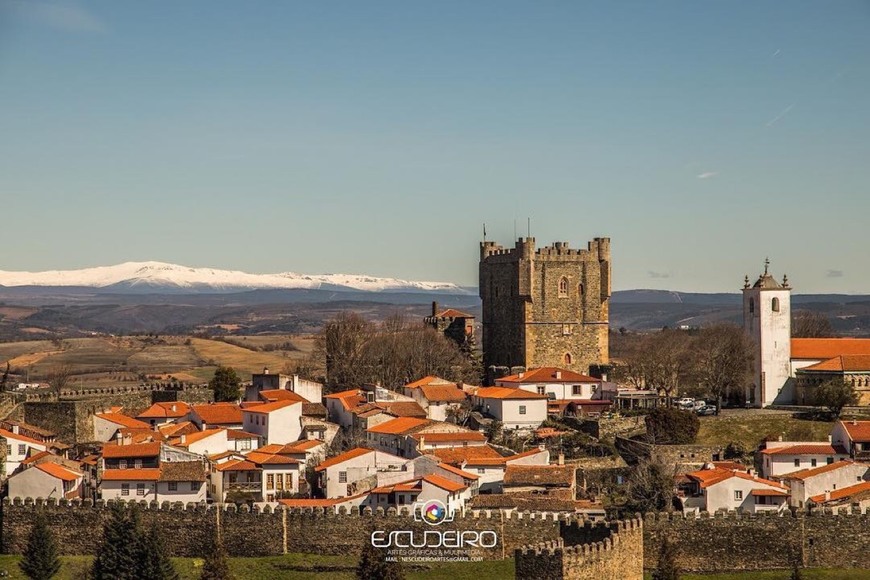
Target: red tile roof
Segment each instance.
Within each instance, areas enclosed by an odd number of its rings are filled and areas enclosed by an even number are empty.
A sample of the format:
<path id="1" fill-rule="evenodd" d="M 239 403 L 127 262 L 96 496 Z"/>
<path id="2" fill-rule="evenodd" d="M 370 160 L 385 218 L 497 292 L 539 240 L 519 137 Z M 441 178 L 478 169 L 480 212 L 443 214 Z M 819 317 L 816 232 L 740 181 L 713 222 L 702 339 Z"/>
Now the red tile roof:
<path id="1" fill-rule="evenodd" d="M 315 471 L 321 471 L 327 468 L 345 461 L 374 452 L 372 449 L 362 448 L 357 447 L 337 456 L 327 459 L 320 463 L 315 469 Z"/>
<path id="2" fill-rule="evenodd" d="M 544 367 L 536 369 L 531 369 L 525 372 L 496 379 L 499 382 L 524 383 L 579 383 L 588 382 L 600 383 L 601 380 L 587 375 L 583 375 L 570 370 L 553 367 Z M 556 377 L 559 372 L 559 378 Z"/>
<path id="3" fill-rule="evenodd" d="M 486 436 L 482 433 L 474 431 L 459 431 L 455 432 L 447 432 L 415 433 L 410 436 L 418 441 L 423 440 L 427 443 L 460 442 L 469 441 L 486 441 Z"/>
<path id="4" fill-rule="evenodd" d="M 199 430 L 196 425 L 189 421 L 185 421 L 178 423 L 171 423 L 159 426 L 157 429 L 163 436 L 176 436 L 195 432 Z"/>
<path id="5" fill-rule="evenodd" d="M 333 507 L 361 497 L 366 494 L 361 494 L 359 495 L 339 498 L 317 499 L 309 499 L 305 498 L 297 499 L 279 499 L 278 503 L 287 507 L 294 508 L 317 507 Z"/>
<path id="6" fill-rule="evenodd" d="M 870 370 L 870 355 L 841 355 L 798 370 L 802 372 L 804 371 L 837 372 L 865 372 Z"/>
<path id="7" fill-rule="evenodd" d="M 299 464 L 298 460 L 282 455 L 277 454 L 263 453 L 255 450 L 246 454 L 246 458 L 250 461 L 258 465 L 291 464 Z"/>
<path id="8" fill-rule="evenodd" d="M 498 399 L 518 399 L 522 400 L 535 399 L 548 399 L 547 395 L 529 392 L 515 387 L 484 387 L 477 390 L 475 393 L 476 397 Z"/>
<path id="9" fill-rule="evenodd" d="M 47 445 L 43 442 L 38 440 L 24 435 L 18 434 L 8 431 L 4 429 L 0 429 L 0 437 L 6 438 L 33 444 L 44 447 Z"/>
<path id="10" fill-rule="evenodd" d="M 412 389 L 428 385 L 455 385 L 455 383 L 439 377 L 431 375 L 429 375 L 410 383 L 404 385 L 405 388 Z"/>
<path id="11" fill-rule="evenodd" d="M 64 481 L 75 481 L 84 475 L 80 473 L 72 470 L 55 463 L 45 462 L 35 466 L 35 468 Z"/>
<path id="12" fill-rule="evenodd" d="M 438 466 L 440 468 L 462 477 L 466 479 L 470 479 L 475 480 L 480 479 L 478 475 L 467 472 L 446 463 L 439 463 Z"/>
<path id="13" fill-rule="evenodd" d="M 467 397 L 465 392 L 453 385 L 425 385 L 420 388 L 425 398 L 430 402 L 463 402 Z"/>
<path id="14" fill-rule="evenodd" d="M 150 407 L 138 415 L 137 418 L 147 419 L 156 418 L 180 418 L 185 416 L 189 411 L 189 406 L 186 402 L 177 401 L 175 402 L 161 402 L 155 403 Z"/>
<path id="15" fill-rule="evenodd" d="M 248 412 L 262 414 L 267 414 L 301 403 L 298 401 L 282 400 L 271 402 L 243 409 L 244 412 Z"/>
<path id="16" fill-rule="evenodd" d="M 544 485 L 566 487 L 571 487 L 575 481 L 575 467 L 567 465 L 527 465 L 507 464 L 503 482 L 505 486 Z"/>
<path id="17" fill-rule="evenodd" d="M 141 421 L 135 419 L 119 413 L 97 413 L 95 416 L 118 425 L 129 428 L 146 429 L 151 429 L 150 425 Z"/>
<path id="18" fill-rule="evenodd" d="M 336 399 L 340 401 L 345 410 L 350 410 L 361 404 L 366 402 L 366 398 L 359 389 L 353 389 L 351 390 L 343 391 L 338 393 L 334 393 L 329 395 L 325 395 L 325 399 Z"/>
<path id="19" fill-rule="evenodd" d="M 461 491 L 468 488 L 467 486 L 453 481 L 441 476 L 433 474 L 423 476 L 422 480 L 426 482 L 452 493 Z"/>
<path id="20" fill-rule="evenodd" d="M 452 308 L 449 308 L 435 315 L 436 318 L 475 318 L 474 316 Z"/>
<path id="21" fill-rule="evenodd" d="M 787 479 L 792 479 L 805 480 L 815 476 L 837 470 L 849 466 L 856 464 L 850 460 L 842 460 L 818 467 L 801 470 L 784 476 L 783 477 Z M 870 469 L 870 465 L 867 465 L 868 469 Z"/>
<path id="22" fill-rule="evenodd" d="M 212 428 L 197 432 L 196 433 L 186 434 L 172 441 L 172 445 L 187 447 L 192 444 L 202 440 L 220 434 L 226 430 L 222 428 Z M 183 442 L 181 441 L 183 436 Z"/>
<path id="23" fill-rule="evenodd" d="M 840 421 L 851 439 L 855 442 L 870 442 L 870 421 Z"/>
<path id="24" fill-rule="evenodd" d="M 29 457 L 28 457 L 21 461 L 21 465 L 27 465 L 45 457 L 54 455 L 47 451 L 41 451 Z"/>
<path id="25" fill-rule="evenodd" d="M 146 443 L 138 443 L 123 445 L 119 445 L 116 443 L 108 443 L 103 446 L 102 452 L 103 458 L 133 458 L 154 457 L 159 455 L 161 447 L 161 442 L 150 442 Z"/>
<path id="26" fill-rule="evenodd" d="M 786 497 L 789 495 L 788 492 L 780 490 L 775 490 L 763 488 L 753 489 L 750 491 L 750 495 L 755 496 L 769 496 Z"/>
<path id="27" fill-rule="evenodd" d="M 830 498 L 826 499 L 826 494 L 824 493 L 813 496 L 809 499 L 818 504 L 822 504 L 828 501 L 833 501 L 840 500 L 859 494 L 870 492 L 870 481 L 866 481 L 836 490 L 830 491 Z"/>
<path id="28" fill-rule="evenodd" d="M 684 475 L 699 482 L 702 489 L 706 488 L 735 477 L 759 483 L 781 490 L 788 491 L 787 487 L 776 482 L 753 476 L 745 472 L 718 468 L 706 469 L 688 473 Z"/>
<path id="29" fill-rule="evenodd" d="M 102 480 L 109 481 L 157 481 L 160 476 L 160 468 L 145 468 L 143 469 L 112 469 L 104 470 L 102 474 Z"/>
<path id="30" fill-rule="evenodd" d="M 506 458 L 504 457 L 493 448 L 488 445 L 480 446 L 459 447 L 447 448 L 437 448 L 428 453 L 439 458 L 442 462 L 460 466 L 467 462 L 468 466 L 503 466 Z"/>
<path id="31" fill-rule="evenodd" d="M 259 435 L 240 430 L 234 429 L 226 429 L 227 436 L 228 440 L 251 439 L 258 439 L 261 437 Z"/>
<path id="32" fill-rule="evenodd" d="M 830 443 L 819 443 L 817 444 L 801 444 L 786 446 L 780 446 L 771 448 L 767 448 L 761 451 L 762 454 L 769 455 L 823 455 L 846 454 L 845 450 L 841 448 L 832 446 Z"/>
<path id="33" fill-rule="evenodd" d="M 191 411 L 201 418 L 204 423 L 211 425 L 220 425 L 243 424 L 243 418 L 242 411 L 239 406 L 233 403 L 216 403 L 208 405 L 196 405 L 191 407 Z"/>
<path id="34" fill-rule="evenodd" d="M 791 343 L 791 359 L 817 359 L 826 360 L 842 355 L 870 355 L 870 339 L 852 338 L 792 338 Z"/>
<path id="35" fill-rule="evenodd" d="M 265 400 L 270 402 L 279 401 L 288 401 L 306 403 L 311 402 L 300 395 L 292 391 L 285 389 L 272 389 L 268 390 L 263 390 L 259 392 L 259 396 Z"/>
<path id="36" fill-rule="evenodd" d="M 399 417 L 368 429 L 367 431 L 371 433 L 384 434 L 405 435 L 416 431 L 433 422 L 431 420 L 413 417 Z"/>
<path id="37" fill-rule="evenodd" d="M 214 469 L 221 472 L 226 471 L 255 471 L 260 469 L 256 464 L 250 461 L 242 460 L 232 460 L 221 463 L 215 466 Z"/>

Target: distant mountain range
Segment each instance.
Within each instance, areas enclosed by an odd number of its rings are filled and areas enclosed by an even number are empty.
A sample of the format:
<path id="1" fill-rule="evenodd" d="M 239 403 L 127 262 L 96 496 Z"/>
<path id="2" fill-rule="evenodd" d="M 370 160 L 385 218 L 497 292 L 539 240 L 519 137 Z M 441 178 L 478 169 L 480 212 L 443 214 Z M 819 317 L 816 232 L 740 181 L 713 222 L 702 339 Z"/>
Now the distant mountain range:
<path id="1" fill-rule="evenodd" d="M 119 265 L 73 270 L 34 272 L 18 272 L 0 271 L 0 287 L 78 288 L 98 289 L 100 293 L 230 293 L 250 290 L 297 289 L 316 290 L 412 293 L 474 295 L 472 291 L 451 283 L 411 281 L 362 275 L 331 274 L 308 275 L 289 272 L 273 274 L 252 274 L 244 272 L 206 268 L 196 268 L 160 262 L 127 262 Z"/>

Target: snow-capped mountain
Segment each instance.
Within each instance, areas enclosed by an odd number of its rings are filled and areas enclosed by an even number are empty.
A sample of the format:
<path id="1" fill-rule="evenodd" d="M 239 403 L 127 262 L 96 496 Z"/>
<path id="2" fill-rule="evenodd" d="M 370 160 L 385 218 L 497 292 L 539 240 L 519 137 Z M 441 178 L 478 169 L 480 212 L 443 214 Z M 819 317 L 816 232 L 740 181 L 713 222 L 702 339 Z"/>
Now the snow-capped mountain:
<path id="1" fill-rule="evenodd" d="M 111 290 L 185 291 L 196 292 L 224 292 L 263 289 L 304 289 L 351 290 L 375 292 L 415 292 L 457 294 L 473 294 L 453 283 L 413 281 L 358 275 L 332 274 L 308 275 L 289 272 L 273 274 L 252 274 L 240 271 L 233 271 L 208 268 L 195 268 L 160 262 L 127 262 L 119 265 L 72 270 L 36 272 L 13 272 L 0 270 L 0 286 L 12 287 L 29 286 L 52 287 L 88 287 Z"/>

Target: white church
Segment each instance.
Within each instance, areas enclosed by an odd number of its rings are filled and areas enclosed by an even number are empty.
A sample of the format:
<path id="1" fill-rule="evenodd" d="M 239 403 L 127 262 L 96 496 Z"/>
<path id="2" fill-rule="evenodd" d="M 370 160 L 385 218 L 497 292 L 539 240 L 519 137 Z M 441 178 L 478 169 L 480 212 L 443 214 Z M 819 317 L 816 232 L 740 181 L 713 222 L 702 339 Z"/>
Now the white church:
<path id="1" fill-rule="evenodd" d="M 837 376 L 851 382 L 862 395 L 862 405 L 865 399 L 862 387 L 870 387 L 870 339 L 850 338 L 791 338 L 791 289 L 786 275 L 780 283 L 768 271 L 770 263 L 766 259 L 764 272 L 752 286 L 747 275 L 743 289 L 743 314 L 744 328 L 755 344 L 754 369 L 754 382 L 748 386 L 746 396 L 748 402 L 754 407 L 767 407 L 773 405 L 796 405 L 813 404 L 804 387 L 820 384 L 825 379 Z"/>

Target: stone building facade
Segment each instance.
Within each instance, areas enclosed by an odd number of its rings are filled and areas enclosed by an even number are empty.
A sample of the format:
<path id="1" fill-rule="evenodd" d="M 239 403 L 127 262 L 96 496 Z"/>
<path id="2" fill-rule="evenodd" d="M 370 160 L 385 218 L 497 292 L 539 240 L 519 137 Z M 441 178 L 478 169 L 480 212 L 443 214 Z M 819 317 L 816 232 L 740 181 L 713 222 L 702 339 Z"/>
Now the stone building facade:
<path id="1" fill-rule="evenodd" d="M 514 248 L 505 248 L 491 241 L 482 241 L 480 247 L 479 290 L 482 301 L 484 367 L 531 368 L 549 366 L 568 369 L 584 374 L 596 373 L 595 368 L 609 363 L 609 301 L 611 294 L 611 254 L 609 238 L 596 238 L 588 243 L 587 249 L 573 249 L 565 242 L 557 242 L 548 247 L 536 248 L 534 237 L 518 239 Z"/>

